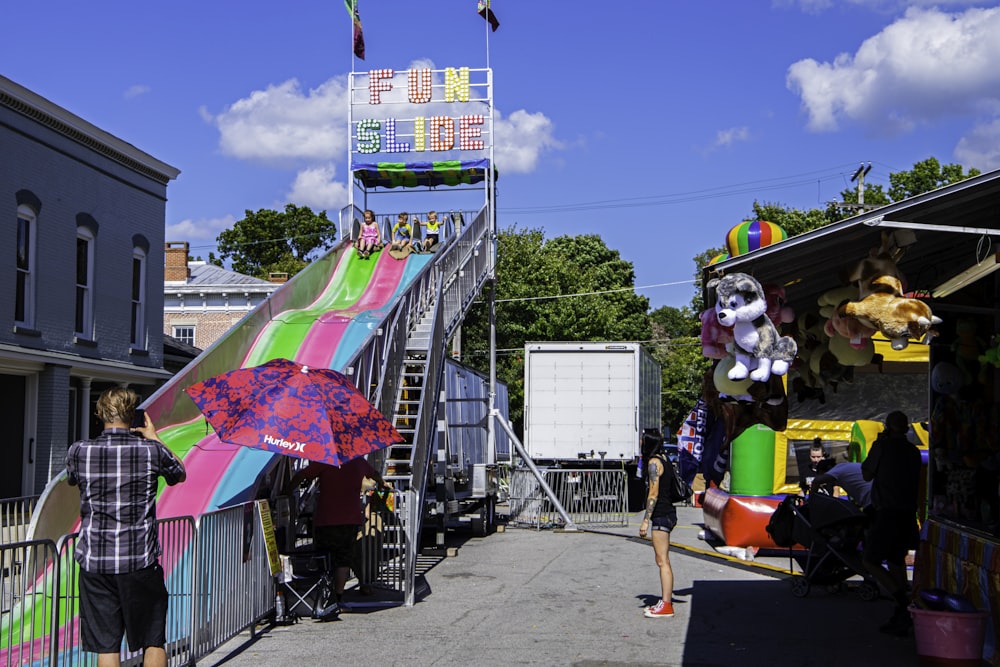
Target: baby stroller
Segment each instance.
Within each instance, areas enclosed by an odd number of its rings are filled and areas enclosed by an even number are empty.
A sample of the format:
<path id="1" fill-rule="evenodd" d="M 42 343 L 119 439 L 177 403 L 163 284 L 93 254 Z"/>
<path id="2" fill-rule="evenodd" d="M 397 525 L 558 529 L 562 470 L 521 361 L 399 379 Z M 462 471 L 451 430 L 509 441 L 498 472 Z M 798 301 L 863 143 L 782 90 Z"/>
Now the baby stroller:
<path id="1" fill-rule="evenodd" d="M 857 575 L 864 579 L 855 590 L 862 599 L 868 601 L 876 599 L 879 595 L 878 585 L 866 570 L 862 562 L 860 548 L 869 519 L 853 502 L 831 496 L 821 492 L 814 492 L 805 499 L 795 495 L 786 496 L 772 516 L 767 528 L 777 545 L 789 547 L 790 559 L 798 564 L 803 574 L 791 578 L 793 596 L 802 597 L 808 595 L 812 585 L 826 586 L 828 590 L 837 591 L 845 588 L 847 579 Z"/>

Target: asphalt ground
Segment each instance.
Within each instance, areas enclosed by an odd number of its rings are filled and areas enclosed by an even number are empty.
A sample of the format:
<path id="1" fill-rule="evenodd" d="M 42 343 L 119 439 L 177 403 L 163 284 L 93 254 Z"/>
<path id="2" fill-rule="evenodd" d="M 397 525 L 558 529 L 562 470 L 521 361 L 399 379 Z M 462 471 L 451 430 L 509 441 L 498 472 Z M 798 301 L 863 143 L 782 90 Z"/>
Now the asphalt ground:
<path id="1" fill-rule="evenodd" d="M 448 666 L 452 665 L 701 666 L 913 666 L 918 661 L 914 639 L 885 636 L 877 630 L 893 611 L 890 600 L 863 601 L 852 589 L 856 580 L 848 580 L 846 591 L 815 585 L 804 598 L 791 594 L 789 559 L 783 553 L 759 554 L 752 562 L 721 554 L 704 540 L 701 508 L 678 507 L 679 523 L 672 535 L 671 561 L 675 575 L 674 618 L 645 619 L 642 608 L 659 598 L 659 583 L 651 543 L 638 537 L 639 514 L 631 517 L 630 526 L 570 532 L 511 527 L 482 539 L 460 532 L 449 533 L 451 556 L 421 559 L 417 604 L 411 607 L 357 608 L 328 623 L 304 619 L 293 625 L 263 625 L 238 635 L 199 664 L 238 667 L 253 665 L 363 665 Z M 362 599 L 348 592 L 348 605 Z"/>

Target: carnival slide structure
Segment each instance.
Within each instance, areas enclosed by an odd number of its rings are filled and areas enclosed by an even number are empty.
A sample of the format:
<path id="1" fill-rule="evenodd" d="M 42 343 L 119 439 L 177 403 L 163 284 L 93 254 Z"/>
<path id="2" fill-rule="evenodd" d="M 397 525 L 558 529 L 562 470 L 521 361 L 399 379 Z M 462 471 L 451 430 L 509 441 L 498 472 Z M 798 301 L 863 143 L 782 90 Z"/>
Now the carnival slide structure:
<path id="1" fill-rule="evenodd" d="M 386 250 L 369 259 L 361 259 L 347 239 L 291 279 L 143 403 L 165 444 L 185 462 L 187 481 L 174 487 L 160 487 L 157 517 L 197 517 L 214 510 L 273 495 L 273 471 L 283 455 L 222 443 L 183 389 L 197 382 L 235 368 L 254 366 L 282 356 L 310 366 L 333 368 L 346 374 L 386 416 L 393 415 L 404 383 L 411 394 L 423 387 L 425 399 L 408 417 L 415 425 L 405 447 L 409 474 L 392 476 L 408 507 L 422 508 L 427 468 L 435 459 L 427 453 L 433 438 L 434 411 L 445 358 L 444 345 L 493 271 L 491 223 L 485 206 L 466 227 L 450 230 L 436 252 L 393 259 Z M 78 492 L 66 483 L 64 474 L 50 482 L 37 505 L 29 530 L 28 540 L 50 539 L 56 541 L 79 528 Z M 23 663 L 17 656 L 40 655 L 16 638 L 43 636 L 51 609 L 30 609 L 37 596 L 26 596 L 1 622 L 0 664 Z M 61 608 L 56 611 L 60 651 L 74 651 L 79 629 L 75 612 Z M 192 558 L 190 548 L 178 558 L 163 563 L 169 589 L 173 592 L 186 585 L 173 566 L 180 560 Z M 403 519 L 409 545 L 419 544 L 421 511 L 413 511 Z M 409 357 L 419 357 L 425 376 L 417 381 L 402 378 Z M 405 554 L 405 571 L 413 573 L 417 549 Z M 52 577 L 42 574 L 34 586 L 52 586 Z M 360 211 L 347 209 L 348 216 L 360 218 Z M 405 592 L 412 604 L 412 581 Z M 76 586 L 63 578 L 60 588 Z M 66 590 L 56 596 L 65 600 Z M 64 562 L 71 554 L 59 555 Z"/>

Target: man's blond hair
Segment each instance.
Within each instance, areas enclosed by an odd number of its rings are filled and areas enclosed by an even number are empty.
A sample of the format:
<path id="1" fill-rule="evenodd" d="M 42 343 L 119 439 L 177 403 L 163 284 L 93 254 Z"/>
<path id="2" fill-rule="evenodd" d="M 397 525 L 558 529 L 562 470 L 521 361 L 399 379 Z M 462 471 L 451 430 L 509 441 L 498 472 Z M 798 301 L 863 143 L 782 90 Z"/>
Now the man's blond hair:
<path id="1" fill-rule="evenodd" d="M 134 415 L 135 409 L 139 402 L 139 397 L 133 390 L 123 387 L 113 387 L 103 391 L 98 400 L 96 410 L 97 415 L 105 424 L 117 421 L 130 424 Z"/>

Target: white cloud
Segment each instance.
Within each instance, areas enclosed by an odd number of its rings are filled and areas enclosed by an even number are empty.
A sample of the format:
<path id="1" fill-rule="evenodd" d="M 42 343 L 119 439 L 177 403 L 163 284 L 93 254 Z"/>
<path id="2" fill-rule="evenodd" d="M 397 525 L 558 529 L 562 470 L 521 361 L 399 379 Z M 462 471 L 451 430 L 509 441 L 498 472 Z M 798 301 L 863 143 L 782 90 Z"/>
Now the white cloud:
<path id="1" fill-rule="evenodd" d="M 495 134 L 494 149 L 494 157 L 498 168 L 507 173 L 531 173 L 536 167 L 542 152 L 563 148 L 562 143 L 554 137 L 554 123 L 541 112 L 530 113 L 522 109 L 512 113 L 504 119 L 499 112 L 495 112 L 494 125 Z"/>
<path id="2" fill-rule="evenodd" d="M 151 91 L 151 87 L 144 84 L 138 84 L 131 86 L 122 94 L 125 99 L 131 99 L 145 94 Z"/>
<path id="3" fill-rule="evenodd" d="M 215 125 L 220 133 L 220 152 L 243 160 L 298 170 L 287 194 L 289 201 L 316 209 L 338 209 L 348 202 L 348 183 L 335 181 L 335 164 L 343 164 L 348 148 L 349 134 L 347 126 L 347 75 L 330 79 L 316 88 L 303 92 L 298 81 L 293 79 L 255 91 L 231 104 L 215 117 L 203 106 L 198 111 L 202 119 Z M 542 113 L 517 110 L 506 118 L 494 110 L 494 154 L 497 165 L 506 173 L 526 173 L 535 170 L 543 152 L 562 149 L 564 145 L 555 138 L 553 122 Z M 392 90 L 381 93 L 382 104 L 365 109 L 365 117 L 374 118 L 452 115 L 454 105 L 432 102 L 414 110 L 407 105 L 407 71 L 399 70 L 393 77 Z M 420 60 L 411 63 L 410 68 L 434 70 L 433 61 Z M 356 76 L 355 85 L 362 89 L 367 85 L 365 73 Z M 440 86 L 444 81 L 436 72 L 433 85 Z M 484 108 L 479 113 L 487 113 L 484 103 L 473 103 Z M 472 109 L 462 113 L 477 113 Z"/>
<path id="4" fill-rule="evenodd" d="M 735 143 L 748 141 L 750 137 L 749 129 L 745 126 L 734 127 L 723 130 L 719 130 L 716 135 L 716 139 L 713 145 L 713 148 L 727 147 Z"/>
<path id="5" fill-rule="evenodd" d="M 772 6 L 780 9 L 791 8 L 798 8 L 806 14 L 818 14 L 838 6 L 849 5 L 880 13 L 897 12 L 902 11 L 909 7 L 944 7 L 949 6 L 962 7 L 979 6 L 987 4 L 988 0 L 841 0 L 838 4 L 831 0 L 772 0 Z"/>
<path id="6" fill-rule="evenodd" d="M 287 200 L 301 206 L 307 206 L 315 211 L 322 210 L 337 210 L 348 204 L 348 193 L 346 183 L 334 181 L 336 171 L 333 163 L 321 166 L 304 169 L 297 174 L 290 190 L 287 194 Z"/>
<path id="7" fill-rule="evenodd" d="M 325 161 L 337 158 L 347 152 L 347 120 L 346 77 L 341 76 L 330 79 L 318 87 L 303 94 L 297 80 L 293 79 L 252 92 L 249 96 L 234 103 L 217 116 L 215 121 L 220 133 L 220 147 L 224 153 L 241 159 L 277 164 Z"/>
<path id="8" fill-rule="evenodd" d="M 959 163 L 985 171 L 1000 169 L 1000 118 L 991 122 L 979 124 L 959 141 L 953 154 Z"/>
<path id="9" fill-rule="evenodd" d="M 198 219 L 199 220 L 186 219 L 176 224 L 165 226 L 165 239 L 169 242 L 208 240 L 215 240 L 221 231 L 231 228 L 237 220 L 231 214 L 220 218 Z"/>
<path id="10" fill-rule="evenodd" d="M 862 44 L 855 54 L 840 53 L 832 62 L 822 63 L 812 59 L 798 61 L 789 67 L 786 82 L 789 89 L 801 96 L 803 106 L 808 114 L 808 128 L 818 131 L 835 131 L 841 122 L 850 120 L 882 132 L 906 131 L 929 121 L 972 114 L 996 114 L 1000 109 L 1000 38 L 1000 8 L 970 9 L 960 13 L 947 13 L 934 9 L 910 8 L 902 17 Z"/>

